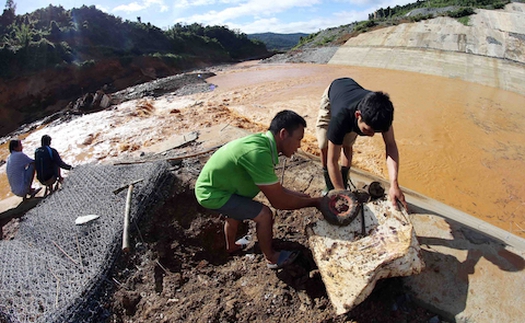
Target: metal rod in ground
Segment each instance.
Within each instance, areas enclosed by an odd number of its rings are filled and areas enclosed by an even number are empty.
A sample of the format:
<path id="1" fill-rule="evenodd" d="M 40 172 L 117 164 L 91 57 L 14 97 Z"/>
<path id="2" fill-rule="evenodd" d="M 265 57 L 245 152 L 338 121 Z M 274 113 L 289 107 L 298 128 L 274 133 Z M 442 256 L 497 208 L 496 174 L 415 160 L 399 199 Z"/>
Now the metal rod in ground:
<path id="1" fill-rule="evenodd" d="M 128 190 L 125 209 L 124 219 L 123 234 L 122 250 L 127 253 L 129 250 L 129 233 L 128 235 L 129 227 L 129 218 L 131 199 L 133 187 L 135 185 L 131 184 L 128 186 Z"/>
<path id="2" fill-rule="evenodd" d="M 281 181 L 281 185 L 283 185 L 284 181 L 284 177 L 286 165 L 286 160 L 285 158 L 283 164 L 282 168 Z"/>
<path id="3" fill-rule="evenodd" d="M 365 218 L 364 209 L 364 205 L 362 205 L 361 208 L 361 212 L 362 228 L 362 235 L 365 236 L 366 234 L 366 229 Z"/>

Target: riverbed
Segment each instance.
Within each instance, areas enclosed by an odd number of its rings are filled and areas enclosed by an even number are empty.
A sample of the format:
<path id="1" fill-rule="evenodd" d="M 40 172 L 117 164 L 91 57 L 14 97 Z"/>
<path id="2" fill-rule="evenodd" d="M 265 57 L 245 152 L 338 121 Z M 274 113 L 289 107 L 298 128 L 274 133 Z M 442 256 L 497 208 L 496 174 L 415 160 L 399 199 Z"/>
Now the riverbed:
<path id="1" fill-rule="evenodd" d="M 60 152 L 64 160 L 72 165 L 91 162 L 109 162 L 128 154 L 134 154 L 173 135 L 200 129 L 180 126 L 177 111 L 184 109 L 212 109 L 218 107 L 226 108 L 260 125 L 267 126 L 275 113 L 283 109 L 291 109 L 304 116 L 308 124 L 303 145 L 305 151 L 316 154 L 315 123 L 321 94 L 333 79 L 340 77 L 352 77 L 366 89 L 389 93 L 395 107 L 394 124 L 395 134 L 401 157 L 399 179 L 400 185 L 437 200 L 525 238 L 525 108 L 525 96 L 460 80 L 407 72 L 360 67 L 306 64 L 260 64 L 256 62 L 248 62 L 233 66 L 215 69 L 216 76 L 207 79 L 213 91 L 180 97 L 168 94 L 154 99 L 132 101 L 64 123 L 41 127 L 24 136 L 24 151 L 31 157 L 43 134 L 48 134 L 53 138 L 52 146 Z M 371 138 L 359 137 L 356 143 L 353 166 L 387 178 L 384 149 L 381 136 L 377 135 Z M 5 177 L 5 166 L 0 166 L 0 199 L 12 197 Z M 5 143 L 0 149 L 0 159 L 5 159 L 9 153 Z"/>

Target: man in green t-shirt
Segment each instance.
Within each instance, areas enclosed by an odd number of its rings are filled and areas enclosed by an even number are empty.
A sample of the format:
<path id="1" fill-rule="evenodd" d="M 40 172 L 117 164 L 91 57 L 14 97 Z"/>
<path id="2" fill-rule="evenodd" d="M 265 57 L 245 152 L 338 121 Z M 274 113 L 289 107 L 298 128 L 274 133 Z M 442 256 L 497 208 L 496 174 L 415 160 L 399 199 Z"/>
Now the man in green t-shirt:
<path id="1" fill-rule="evenodd" d="M 283 250 L 279 252 L 274 250 L 272 246 L 273 232 L 273 214 L 269 207 L 252 199 L 261 191 L 265 194 L 272 206 L 277 209 L 297 209 L 307 207 L 320 207 L 321 197 L 313 198 L 305 194 L 284 188 L 279 181 L 274 168 L 278 163 L 278 158 L 280 154 L 290 157 L 297 151 L 303 138 L 306 121 L 295 112 L 288 110 L 283 110 L 274 117 L 267 132 L 250 135 L 230 142 L 214 153 L 203 168 L 196 182 L 195 193 L 198 201 L 202 206 L 226 214 L 226 219 L 224 227 L 227 251 L 231 253 L 238 250 L 242 247 L 234 243 L 239 223 L 244 220 L 250 219 L 256 222 L 257 237 L 260 247 L 268 262 L 268 267 L 274 269 L 281 268 L 293 262 L 297 256 L 297 252 Z"/>

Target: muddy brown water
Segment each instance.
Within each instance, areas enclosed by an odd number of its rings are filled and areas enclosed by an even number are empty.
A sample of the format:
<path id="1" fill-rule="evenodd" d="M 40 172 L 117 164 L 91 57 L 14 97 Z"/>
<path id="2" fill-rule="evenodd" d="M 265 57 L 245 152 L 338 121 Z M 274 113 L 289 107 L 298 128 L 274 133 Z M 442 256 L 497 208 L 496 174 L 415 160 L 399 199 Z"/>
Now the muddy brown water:
<path id="1" fill-rule="evenodd" d="M 525 238 L 525 96 L 460 80 L 414 73 L 361 67 L 305 64 L 278 65 L 251 62 L 216 71 L 217 76 L 207 79 L 217 86 L 213 92 L 193 95 L 192 99 L 207 102 L 207 106 L 224 105 L 257 123 L 268 124 L 275 113 L 283 109 L 293 109 L 304 116 L 308 124 L 303 147 L 315 151 L 315 137 L 314 126 L 321 94 L 327 85 L 334 79 L 340 77 L 352 77 L 367 89 L 384 91 L 390 95 L 395 107 L 394 127 L 401 158 L 399 180 L 401 185 L 451 206 Z M 353 166 L 387 178 L 384 149 L 381 137 L 377 135 L 372 138 L 358 138 Z M 0 196 L 9 196 L 9 189 L 2 166 Z M 2 145 L 0 158 L 5 159 L 7 155 L 7 145 Z M 165 129 L 163 134 L 170 133 Z"/>

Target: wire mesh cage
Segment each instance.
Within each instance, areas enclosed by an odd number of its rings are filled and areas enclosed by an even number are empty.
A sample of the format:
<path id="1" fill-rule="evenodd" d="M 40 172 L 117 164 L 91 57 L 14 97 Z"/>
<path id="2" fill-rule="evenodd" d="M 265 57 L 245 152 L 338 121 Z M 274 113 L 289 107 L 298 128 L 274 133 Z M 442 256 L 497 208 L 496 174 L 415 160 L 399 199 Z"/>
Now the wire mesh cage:
<path id="1" fill-rule="evenodd" d="M 62 188 L 42 201 L 38 206 L 27 212 L 21 220 L 18 233 L 14 239 L 9 241 L 0 240 L 0 321 L 15 322 L 90 322 L 85 313 L 90 313 L 89 307 L 93 305 L 92 297 L 101 285 L 119 253 L 122 236 L 127 190 L 115 191 L 139 180 L 134 186 L 130 207 L 130 223 L 135 222 L 157 204 L 162 203 L 174 180 L 169 170 L 170 165 L 166 162 L 157 162 L 131 165 L 101 165 L 89 164 L 76 167 L 65 180 Z M 75 219 L 82 215 L 98 214 L 98 219 L 80 225 L 75 225 Z"/>

